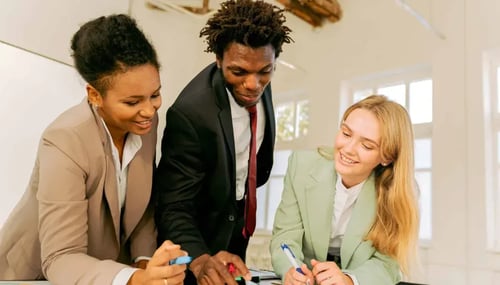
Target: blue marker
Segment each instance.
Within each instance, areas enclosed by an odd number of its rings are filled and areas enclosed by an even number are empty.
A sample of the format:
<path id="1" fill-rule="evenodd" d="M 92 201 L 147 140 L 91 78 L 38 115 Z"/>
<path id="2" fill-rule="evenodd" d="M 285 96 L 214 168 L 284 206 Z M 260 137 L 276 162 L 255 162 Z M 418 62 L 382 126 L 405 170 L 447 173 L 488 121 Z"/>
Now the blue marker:
<path id="1" fill-rule="evenodd" d="M 298 272 L 304 275 L 305 275 L 301 268 L 300 267 L 297 263 L 295 256 L 292 251 L 287 244 L 283 243 L 281 244 L 281 248 L 289 260 L 291 264 L 296 270 Z"/>
<path id="2" fill-rule="evenodd" d="M 182 256 L 178 257 L 169 261 L 169 265 L 174 265 L 187 264 L 191 262 L 192 261 L 192 257 L 188 256 Z"/>

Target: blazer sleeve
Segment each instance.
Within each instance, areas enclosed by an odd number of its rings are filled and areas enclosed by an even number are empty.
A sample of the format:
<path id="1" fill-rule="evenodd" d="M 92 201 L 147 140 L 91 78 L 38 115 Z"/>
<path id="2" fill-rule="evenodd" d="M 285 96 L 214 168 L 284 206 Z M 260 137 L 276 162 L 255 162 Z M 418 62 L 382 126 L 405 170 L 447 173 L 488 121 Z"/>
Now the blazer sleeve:
<path id="1" fill-rule="evenodd" d="M 294 151 L 289 158 L 287 171 L 284 180 L 284 187 L 281 200 L 276 212 L 274 222 L 270 247 L 272 265 L 276 274 L 282 277 L 292 266 L 280 247 L 281 243 L 287 243 L 296 256 L 297 260 L 303 262 L 304 258 L 302 247 L 304 232 L 303 222 L 300 213 L 299 206 L 295 191 L 293 182 L 296 171 L 297 163 L 296 154 Z"/>
<path id="2" fill-rule="evenodd" d="M 374 285 L 397 284 L 401 279 L 401 275 L 398 263 L 394 259 L 375 250 L 370 258 L 357 267 L 344 269 L 343 272 L 351 274 L 355 276 L 360 285 Z M 371 242 L 365 241 L 360 244 L 357 251 L 363 251 L 363 247 L 371 247 Z"/>
<path id="3" fill-rule="evenodd" d="M 198 213 L 197 200 L 205 175 L 201 143 L 193 123 L 180 111 L 176 109 L 174 104 L 167 112 L 167 120 L 162 142 L 162 156 L 154 176 L 154 187 L 159 197 L 156 212 L 156 222 L 158 230 L 158 245 L 168 239 L 180 245 L 194 258 L 210 252 L 197 226 L 196 216 L 204 213 Z"/>
<path id="4" fill-rule="evenodd" d="M 114 277 L 121 269 L 128 266 L 109 260 L 99 260 L 87 254 L 88 240 L 88 202 L 86 198 L 86 188 L 85 184 L 86 176 L 85 168 L 89 164 L 85 160 L 86 154 L 82 144 L 82 139 L 75 134 L 65 131 L 53 130 L 43 136 L 39 152 L 39 186 L 37 196 L 39 207 L 39 235 L 41 247 L 42 272 L 52 284 L 111 284 Z"/>

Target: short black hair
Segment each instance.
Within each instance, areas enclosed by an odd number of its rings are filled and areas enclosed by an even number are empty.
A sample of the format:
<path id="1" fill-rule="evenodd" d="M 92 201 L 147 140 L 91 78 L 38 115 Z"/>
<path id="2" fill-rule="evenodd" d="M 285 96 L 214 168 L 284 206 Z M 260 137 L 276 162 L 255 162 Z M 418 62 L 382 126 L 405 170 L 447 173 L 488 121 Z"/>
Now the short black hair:
<path id="1" fill-rule="evenodd" d="M 81 26 L 79 30 L 75 33 L 71 41 L 72 54 L 75 66 L 81 76 L 91 85 L 104 95 L 110 84 L 109 76 L 119 72 L 125 72 L 128 68 L 149 63 L 159 69 L 160 65 L 154 48 L 137 25 L 135 20 L 127 15 L 121 14 L 115 14 L 117 15 L 103 16 L 90 21 Z"/>
<path id="2" fill-rule="evenodd" d="M 206 52 L 213 52 L 221 59 L 224 52 L 230 43 L 236 42 L 254 48 L 265 46 L 271 44 L 275 51 L 275 56 L 278 57 L 282 50 L 283 43 L 289 43 L 293 41 L 289 34 L 292 30 L 283 25 L 286 20 L 283 9 L 261 0 L 229 0 L 222 3 L 220 9 L 208 20 L 206 26 L 200 31 L 200 37 L 206 36 L 207 45 Z"/>

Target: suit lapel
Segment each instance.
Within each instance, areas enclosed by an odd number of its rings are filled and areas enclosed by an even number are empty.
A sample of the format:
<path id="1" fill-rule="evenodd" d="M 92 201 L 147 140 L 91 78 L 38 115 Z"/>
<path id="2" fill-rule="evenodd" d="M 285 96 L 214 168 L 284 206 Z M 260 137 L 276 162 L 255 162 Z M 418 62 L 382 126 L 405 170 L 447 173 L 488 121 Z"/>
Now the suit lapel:
<path id="1" fill-rule="evenodd" d="M 265 144 L 263 143 L 264 146 L 267 146 L 274 147 L 275 133 L 275 129 L 274 112 L 272 103 L 271 88 L 271 84 L 269 84 L 264 91 L 264 93 L 260 100 L 262 100 L 265 112 L 266 119 L 265 138 L 270 138 L 272 143 Z"/>
<path id="2" fill-rule="evenodd" d="M 233 132 L 232 119 L 228 96 L 220 69 L 216 68 L 212 81 L 212 85 L 216 96 L 216 102 L 220 110 L 218 116 L 222 131 L 225 139 L 226 145 L 229 149 L 231 158 L 231 161 L 235 162 L 234 132 Z"/>
<path id="3" fill-rule="evenodd" d="M 334 202 L 336 176 L 334 173 L 334 161 L 321 159 L 309 173 L 309 180 L 305 183 L 306 190 L 303 198 L 306 202 L 307 222 L 310 227 L 310 231 L 305 233 L 309 236 L 305 239 L 313 241 L 313 247 L 316 257 L 320 260 L 326 260 L 330 237 L 332 229 L 333 208 Z"/>
<path id="4" fill-rule="evenodd" d="M 346 268 L 351 260 L 354 252 L 359 245 L 361 243 L 371 227 L 374 221 L 376 213 L 376 196 L 374 176 L 373 173 L 364 184 L 355 205 L 343 239 L 341 250 L 341 258 L 343 267 Z"/>

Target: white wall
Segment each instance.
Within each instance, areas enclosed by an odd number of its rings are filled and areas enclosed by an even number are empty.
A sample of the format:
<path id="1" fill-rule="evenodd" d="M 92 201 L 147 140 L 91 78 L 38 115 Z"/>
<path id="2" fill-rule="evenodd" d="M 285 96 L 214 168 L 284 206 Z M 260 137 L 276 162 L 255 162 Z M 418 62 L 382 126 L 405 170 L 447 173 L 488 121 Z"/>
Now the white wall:
<path id="1" fill-rule="evenodd" d="M 8 214 L 21 196 L 28 183 L 36 154 L 39 139 L 43 130 L 57 115 L 72 105 L 81 101 L 85 91 L 83 82 L 73 68 L 4 44 L 0 44 L 0 56 L 2 60 L 0 67 L 0 95 L 2 103 L 0 107 L 0 121 L 3 122 L 0 134 L 0 191 L 1 195 L 0 204 L 0 226 L 2 225 Z"/>
<path id="2" fill-rule="evenodd" d="M 129 6 L 129 0 L 73 0 L 69 1 L 51 0 L 37 1 L 39 0 L 2 0 L 0 12 L 0 41 L 8 43 L 47 57 L 70 64 L 71 60 L 69 51 L 71 37 L 81 24 L 93 18 L 110 13 L 127 13 Z"/>
<path id="3" fill-rule="evenodd" d="M 496 0 L 413 0 L 407 1 L 436 26 L 446 37 L 443 41 L 423 27 L 416 19 L 395 4 L 395 0 L 374 0 L 370 1 L 340 1 L 344 11 L 344 17 L 340 22 L 315 29 L 292 15 L 288 15 L 288 25 L 292 28 L 295 44 L 285 45 L 281 59 L 300 67 L 304 86 L 310 96 L 311 120 L 309 136 L 300 148 L 332 143 L 338 120 L 338 113 L 341 82 L 369 74 L 427 64 L 431 66 L 434 84 L 433 175 L 433 241 L 421 251 L 424 272 L 413 280 L 434 284 L 500 284 L 500 255 L 486 250 L 484 127 L 482 93 L 482 56 L 485 51 L 500 47 L 500 3 Z M 11 0 L 0 9 L 0 40 L 67 62 L 69 38 L 79 24 L 92 16 L 122 11 L 128 7 L 128 1 L 86 1 L 68 0 L 61 3 L 66 11 L 54 7 L 54 0 L 43 6 L 36 1 L 15 1 Z M 163 131 L 165 112 L 181 89 L 201 68 L 214 59 L 214 55 L 204 53 L 205 44 L 198 35 L 207 18 L 190 16 L 174 11 L 162 11 L 149 9 L 142 0 L 133 0 L 130 5 L 130 13 L 135 17 L 156 46 L 163 67 L 161 72 L 163 87 L 164 104 L 160 110 L 162 121 L 158 130 Z M 273 85 L 276 94 L 287 89 L 291 76 L 280 74 L 287 72 L 285 67 L 279 65 Z M 13 174 L 22 186 L 16 191 L 23 191 L 26 180 Z M 43 24 L 41 14 L 53 20 L 47 25 Z M 31 168 L 31 162 L 17 165 L 22 168 Z M 38 8 L 37 13 L 32 12 L 32 4 Z M 6 13 L 5 5 L 12 12 Z"/>
<path id="4" fill-rule="evenodd" d="M 43 1 L 29 0 L 18 1 L 12 0 L 5 0 L 1 2 L 0 17 L 0 96 L 3 102 L 0 106 L 0 121 L 4 122 L 0 138 L 0 194 L 0 227 L 9 213 L 26 188 L 34 162 L 39 138 L 44 128 L 59 114 L 70 106 L 80 102 L 85 94 L 84 83 L 76 72 L 70 65 L 70 39 L 81 24 L 93 18 L 110 13 L 128 13 L 129 0 L 60 1 L 54 0 Z"/>

